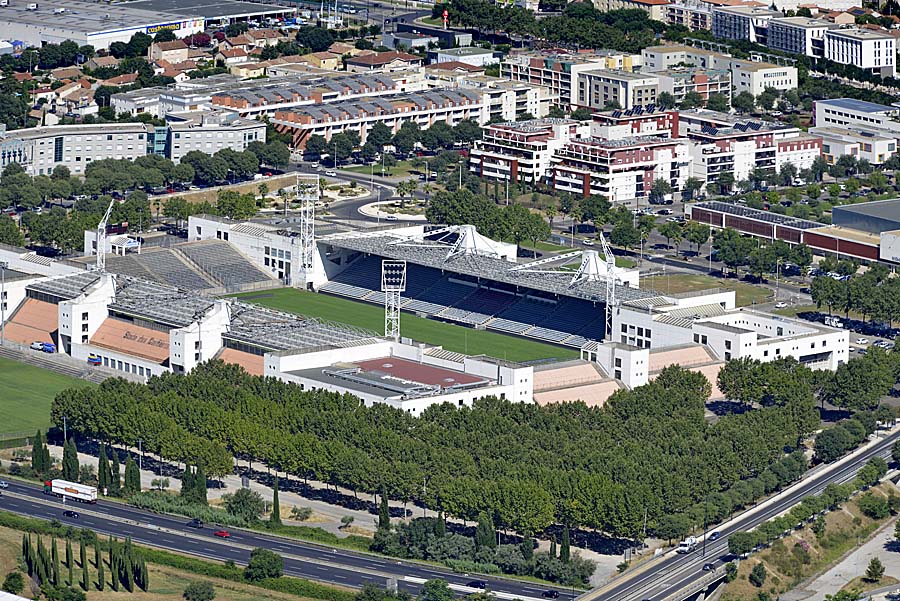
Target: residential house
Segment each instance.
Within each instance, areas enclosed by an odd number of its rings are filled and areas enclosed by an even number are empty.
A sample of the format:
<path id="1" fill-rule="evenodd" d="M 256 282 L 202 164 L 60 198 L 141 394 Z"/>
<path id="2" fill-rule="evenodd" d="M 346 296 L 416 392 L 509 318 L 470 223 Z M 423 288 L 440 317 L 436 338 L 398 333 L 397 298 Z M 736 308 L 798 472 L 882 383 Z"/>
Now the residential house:
<path id="1" fill-rule="evenodd" d="M 231 49 L 222 49 L 217 52 L 214 59 L 218 62 L 220 61 L 227 66 L 241 63 L 248 62 L 249 56 L 247 52 L 240 48 L 235 48 Z"/>
<path id="2" fill-rule="evenodd" d="M 176 40 L 168 42 L 153 43 L 148 50 L 148 56 L 151 61 L 163 59 L 173 63 L 188 60 L 188 45 L 182 40 Z"/>
<path id="3" fill-rule="evenodd" d="M 251 29 L 244 34 L 251 42 L 256 47 L 274 46 L 281 42 L 288 42 L 292 38 L 278 30 L 268 29 Z"/>
<path id="4" fill-rule="evenodd" d="M 219 50 L 228 49 L 240 49 L 248 53 L 256 46 L 251 39 L 245 34 L 243 34 L 238 36 L 227 38 L 220 43 L 218 47 Z"/>
<path id="5" fill-rule="evenodd" d="M 130 74 L 123 74 L 100 82 L 100 85 L 111 87 L 119 87 L 134 84 L 138 78 L 138 73 L 132 73 Z"/>
<path id="6" fill-rule="evenodd" d="M 354 72 L 371 72 L 375 71 L 386 72 L 394 72 L 408 69 L 412 67 L 420 67 L 423 63 L 423 59 L 419 56 L 397 51 L 390 51 L 388 52 L 382 52 L 364 56 L 351 57 L 346 60 L 346 65 L 347 71 Z"/>
<path id="7" fill-rule="evenodd" d="M 102 68 L 116 68 L 119 64 L 119 60 L 113 56 L 95 56 L 84 63 L 84 68 L 90 70 L 94 70 Z"/>
<path id="8" fill-rule="evenodd" d="M 68 80 L 73 81 L 83 76 L 83 74 L 81 69 L 77 67 L 65 67 L 52 70 L 50 73 L 50 79 L 57 81 Z"/>

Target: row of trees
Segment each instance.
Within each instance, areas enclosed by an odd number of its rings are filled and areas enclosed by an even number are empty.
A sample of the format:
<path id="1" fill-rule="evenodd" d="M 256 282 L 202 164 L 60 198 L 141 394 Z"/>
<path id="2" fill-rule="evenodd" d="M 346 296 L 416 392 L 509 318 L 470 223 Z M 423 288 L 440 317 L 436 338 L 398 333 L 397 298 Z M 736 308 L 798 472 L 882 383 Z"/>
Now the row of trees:
<path id="1" fill-rule="evenodd" d="M 472 224 L 484 235 L 498 240 L 507 239 L 519 244 L 525 240 L 531 241 L 533 246 L 550 236 L 550 228 L 540 213 L 532 213 L 522 205 L 512 204 L 501 207 L 484 195 L 476 194 L 466 188 L 452 192 L 438 192 L 430 202 L 426 210 L 426 215 L 431 223 L 453 225 Z"/>
<path id="2" fill-rule="evenodd" d="M 483 398 L 473 408 L 431 407 L 417 418 L 383 405 L 363 407 L 355 397 L 322 391 L 302 391 L 297 386 L 248 376 L 238 367 L 211 361 L 186 376 L 165 375 L 142 385 L 111 379 L 93 391 L 65 390 L 53 401 L 53 420 L 67 416 L 70 429 L 115 443 L 131 444 L 140 437 L 147 449 L 167 459 L 201 464 L 215 478 L 232 472 L 232 455 L 238 454 L 299 477 L 307 477 L 371 494 L 383 490 L 393 499 L 422 503 L 459 518 L 475 520 L 481 512 L 490 515 L 496 527 L 537 534 L 553 522 L 594 527 L 616 535 L 634 536 L 641 532 L 646 514 L 652 524 L 664 514 L 686 510 L 713 491 L 727 489 L 737 481 L 759 475 L 810 431 L 815 409 L 811 399 L 791 399 L 739 415 L 727 415 L 713 425 L 704 420 L 704 404 L 709 395 L 709 382 L 701 375 L 670 367 L 649 385 L 617 393 L 600 409 L 576 403 L 544 408 Z"/>
<path id="3" fill-rule="evenodd" d="M 851 311 L 861 314 L 864 319 L 872 318 L 887 323 L 892 323 L 900 317 L 900 279 L 889 277 L 888 269 L 882 265 L 876 265 L 861 274 L 855 274 L 845 279 L 837 279 L 824 274 L 814 278 L 811 285 L 811 295 L 818 308 L 826 307 L 830 313 L 836 310 L 847 314 Z"/>
<path id="4" fill-rule="evenodd" d="M 803 243 L 792 246 L 781 240 L 765 241 L 743 236 L 734 229 L 727 228 L 715 231 L 713 235 L 713 248 L 717 259 L 723 263 L 726 268 L 735 272 L 744 266 L 750 274 L 760 278 L 765 274 L 774 273 L 783 269 L 788 262 L 801 268 L 808 267 L 812 262 L 812 250 Z"/>

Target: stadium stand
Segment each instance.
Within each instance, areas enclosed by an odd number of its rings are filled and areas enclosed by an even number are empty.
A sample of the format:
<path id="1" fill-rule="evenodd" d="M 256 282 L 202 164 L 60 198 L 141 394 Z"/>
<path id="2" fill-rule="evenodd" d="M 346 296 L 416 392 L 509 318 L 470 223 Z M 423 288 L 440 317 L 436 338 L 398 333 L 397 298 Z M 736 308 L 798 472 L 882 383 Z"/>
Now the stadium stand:
<path id="1" fill-rule="evenodd" d="M 257 267 L 227 242 L 215 240 L 206 240 L 180 245 L 174 249 L 181 253 L 200 268 L 203 272 L 227 288 L 238 287 L 245 285 L 271 281 L 273 279 Z"/>
<path id="2" fill-rule="evenodd" d="M 154 275 L 154 280 L 188 290 L 201 290 L 216 287 L 215 283 L 203 277 L 188 265 L 170 249 L 162 249 L 155 252 L 147 252 L 134 256 L 146 270 Z"/>

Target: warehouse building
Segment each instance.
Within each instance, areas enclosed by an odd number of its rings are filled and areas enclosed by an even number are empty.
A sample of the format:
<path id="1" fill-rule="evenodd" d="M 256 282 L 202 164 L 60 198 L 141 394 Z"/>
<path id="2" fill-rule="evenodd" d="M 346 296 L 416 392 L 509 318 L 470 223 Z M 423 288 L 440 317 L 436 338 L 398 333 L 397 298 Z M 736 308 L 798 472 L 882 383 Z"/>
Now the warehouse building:
<path id="1" fill-rule="evenodd" d="M 81 2 L 77 0 L 59 0 L 52 3 L 46 2 L 29 3 L 22 0 L 12 0 L 4 6 L 0 6 L 0 30 L 5 38 L 20 40 L 30 46 L 39 47 L 48 43 L 60 43 L 69 39 L 80 45 L 90 45 L 97 49 L 107 49 L 113 42 L 128 42 L 135 33 L 154 34 L 163 29 L 171 29 L 180 37 L 203 31 L 205 23 L 203 18 L 182 9 L 171 12 L 144 9 L 138 6 L 143 3 L 116 4 Z"/>

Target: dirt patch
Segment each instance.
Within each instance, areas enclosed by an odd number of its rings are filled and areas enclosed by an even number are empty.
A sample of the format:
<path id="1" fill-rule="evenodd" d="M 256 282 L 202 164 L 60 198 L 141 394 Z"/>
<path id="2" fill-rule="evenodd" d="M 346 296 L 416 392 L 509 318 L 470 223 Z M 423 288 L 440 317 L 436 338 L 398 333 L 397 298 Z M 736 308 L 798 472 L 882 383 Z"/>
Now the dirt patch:
<path id="1" fill-rule="evenodd" d="M 201 203 L 205 201 L 212 203 L 216 201 L 219 190 L 231 190 L 242 194 L 250 192 L 257 193 L 261 184 L 265 184 L 271 192 L 295 185 L 297 177 L 293 174 L 286 174 L 238 184 L 194 191 L 187 191 L 182 193 L 169 195 L 162 198 L 152 200 L 151 204 L 155 205 L 158 199 L 162 208 L 168 199 L 180 196 L 190 203 Z"/>

